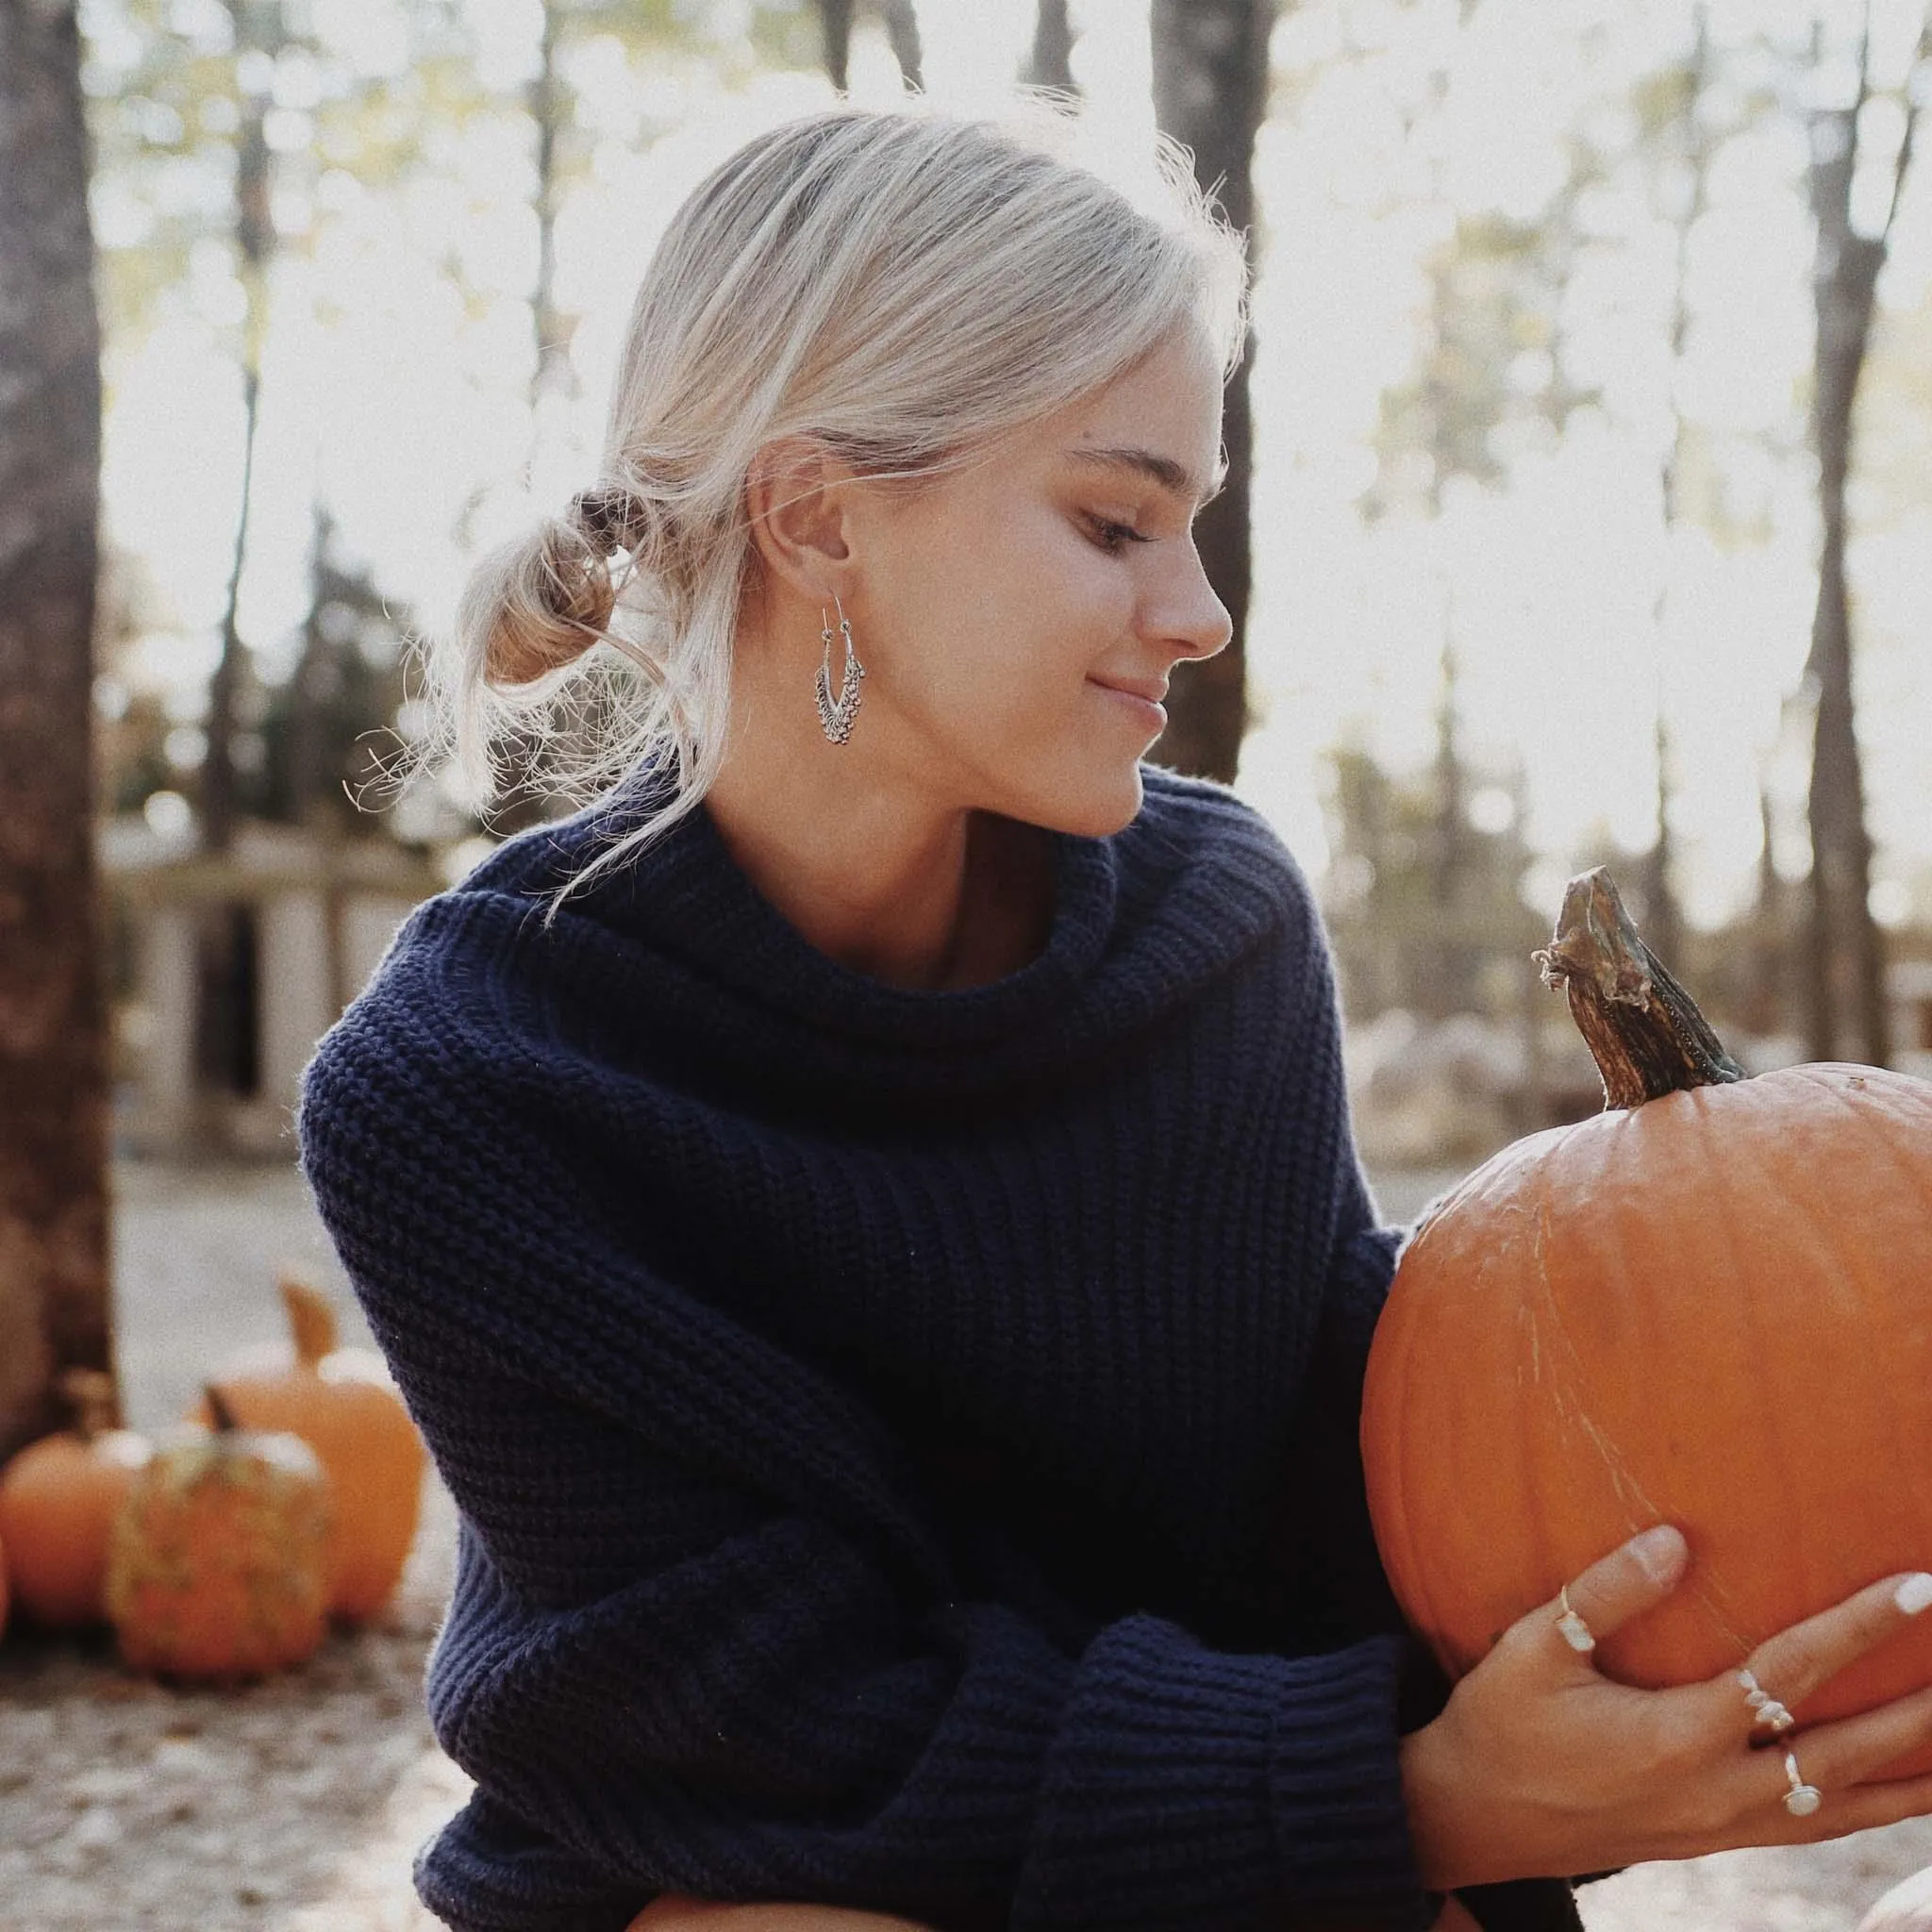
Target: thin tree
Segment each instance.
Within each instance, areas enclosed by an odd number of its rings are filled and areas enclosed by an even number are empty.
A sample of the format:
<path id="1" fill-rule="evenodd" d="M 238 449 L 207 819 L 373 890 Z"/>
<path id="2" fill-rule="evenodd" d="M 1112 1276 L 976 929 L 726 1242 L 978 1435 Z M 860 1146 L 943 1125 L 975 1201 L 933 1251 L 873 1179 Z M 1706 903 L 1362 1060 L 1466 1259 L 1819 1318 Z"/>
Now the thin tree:
<path id="1" fill-rule="evenodd" d="M 534 435 L 541 435 L 541 405 L 549 392 L 571 398 L 576 391 L 575 366 L 570 352 L 569 328 L 556 303 L 556 234 L 561 201 L 558 162 L 559 140 L 573 113 L 573 106 L 558 69 L 559 8 L 555 0 L 542 0 L 538 71 L 528 87 L 528 106 L 535 135 L 533 208 L 537 220 L 539 253 L 537 275 L 531 307 L 536 359 L 531 390 Z"/>
<path id="2" fill-rule="evenodd" d="M 915 91 L 923 89 L 923 50 L 912 0 L 881 0 L 877 10 L 905 84 Z M 835 88 L 842 93 L 848 90 L 850 47 L 856 9 L 854 0 L 819 0 L 825 70 Z"/>
<path id="3" fill-rule="evenodd" d="M 1689 426 L 1677 391 L 1690 330 L 1690 252 L 1692 234 L 1707 209 L 1713 142 L 1704 125 L 1703 106 L 1711 70 L 1708 8 L 1703 3 L 1694 8 L 1692 46 L 1687 62 L 1669 76 L 1672 92 L 1663 132 L 1675 136 L 1681 194 L 1673 224 L 1674 238 L 1669 349 L 1671 435 L 1659 466 L 1659 507 L 1664 538 L 1664 558 L 1653 601 L 1652 627 L 1658 648 L 1657 704 L 1656 722 L 1656 834 L 1642 868 L 1646 943 L 1665 961 L 1681 957 L 1682 917 L 1673 877 L 1674 855 L 1671 819 L 1672 743 L 1664 702 L 1665 627 L 1672 590 L 1672 541 L 1680 524 Z"/>
<path id="4" fill-rule="evenodd" d="M 1159 127 L 1191 150 L 1197 180 L 1216 195 L 1233 227 L 1254 235 L 1253 153 L 1267 107 L 1270 38 L 1275 16 L 1275 0 L 1153 0 L 1151 21 L 1154 106 Z M 1229 646 L 1213 658 L 1177 666 L 1173 678 L 1169 724 L 1151 755 L 1173 769 L 1230 783 L 1236 774 L 1241 743 L 1252 721 L 1247 695 L 1244 644 L 1252 580 L 1250 487 L 1253 434 L 1249 387 L 1254 350 L 1252 333 L 1224 394 L 1225 486 L 1196 525 L 1196 539 L 1208 577 L 1234 622 Z"/>
<path id="5" fill-rule="evenodd" d="M 1751 1031 L 1762 1034 L 1777 1033 L 1788 1024 L 1790 940 L 1786 887 L 1775 863 L 1776 817 L 1770 783 L 1760 776 L 1758 794 L 1761 838 L 1755 903 L 1749 922 L 1748 973 L 1744 991 L 1744 1017 Z"/>
<path id="6" fill-rule="evenodd" d="M 254 463 L 259 419 L 260 371 L 267 319 L 267 271 L 277 242 L 273 210 L 274 161 L 266 135 L 266 117 L 274 102 L 264 86 L 244 84 L 237 62 L 239 107 L 234 233 L 246 305 L 241 358 L 243 401 L 243 449 L 240 499 L 222 622 L 222 649 L 210 684 L 200 791 L 203 849 L 215 855 L 226 852 L 232 841 L 237 808 L 233 750 L 235 701 L 244 669 L 245 652 L 238 623 L 240 583 L 246 558 Z M 291 43 L 277 0 L 227 0 L 239 52 L 275 56 Z"/>
<path id="7" fill-rule="evenodd" d="M 563 198 L 560 163 L 563 137 L 574 113 L 574 103 L 559 66 L 561 10 L 555 0 L 541 0 L 537 71 L 526 90 L 525 102 L 534 135 L 532 203 L 538 240 L 536 277 L 529 303 L 535 352 L 528 390 L 533 466 L 546 424 L 548 397 L 569 400 L 576 391 L 575 367 L 570 351 L 571 325 L 556 304 L 557 227 Z M 491 830 L 505 838 L 550 818 L 558 808 L 553 758 L 542 731 L 521 725 L 511 733 L 506 756 L 516 781 L 489 815 Z"/>
<path id="8" fill-rule="evenodd" d="M 209 684 L 203 760 L 198 779 L 202 851 L 218 858 L 231 849 L 240 812 L 234 754 L 237 701 L 248 664 L 239 624 L 240 588 L 250 541 L 250 511 L 259 420 L 262 355 L 267 326 L 267 271 L 276 242 L 273 207 L 274 161 L 265 128 L 272 99 L 263 80 L 244 81 L 242 63 L 237 62 L 239 102 L 234 233 L 245 305 L 240 356 L 243 408 L 242 458 L 237 515 L 223 608 L 220 655 Z M 201 1145 L 219 1146 L 224 1137 L 223 1110 L 228 1094 L 254 1091 L 258 1076 L 254 1002 L 255 940 L 252 910 L 242 901 L 215 898 L 202 907 L 197 924 L 194 1059 L 198 1076 L 197 1107 L 189 1132 Z M 290 43 L 278 0 L 227 0 L 238 53 L 275 56 Z"/>
<path id="9" fill-rule="evenodd" d="M 1033 43 L 1023 78 L 1031 85 L 1054 89 L 1069 93 L 1078 92 L 1070 65 L 1074 40 L 1069 14 L 1068 0 L 1038 0 Z"/>
<path id="10" fill-rule="evenodd" d="M 1839 1015 L 1850 1004 L 1857 1054 L 1883 1065 L 1890 1053 L 1883 939 L 1869 905 L 1872 851 L 1853 696 L 1853 651 L 1846 574 L 1846 491 L 1852 456 L 1854 408 L 1873 326 L 1876 292 L 1912 158 L 1923 75 L 1932 68 L 1932 13 L 1925 18 L 1902 95 L 1904 124 L 1884 215 L 1874 233 L 1854 225 L 1853 191 L 1860 161 L 1861 115 L 1871 98 L 1871 8 L 1867 0 L 1855 97 L 1850 105 L 1818 110 L 1812 117 L 1809 192 L 1816 226 L 1813 288 L 1816 321 L 1815 379 L 1810 428 L 1817 459 L 1822 531 L 1817 595 L 1807 674 L 1816 703 L 1808 815 L 1813 848 L 1806 958 L 1808 1053 L 1819 1061 L 1838 1057 L 1846 1032 Z"/>
<path id="11" fill-rule="evenodd" d="M 101 391 L 79 38 L 74 0 L 0 0 L 0 284 L 11 296 L 0 305 L 0 1456 L 64 1420 L 52 1390 L 66 1367 L 111 1368 L 107 1052 L 92 829 L 92 643 L 96 604 Z"/>

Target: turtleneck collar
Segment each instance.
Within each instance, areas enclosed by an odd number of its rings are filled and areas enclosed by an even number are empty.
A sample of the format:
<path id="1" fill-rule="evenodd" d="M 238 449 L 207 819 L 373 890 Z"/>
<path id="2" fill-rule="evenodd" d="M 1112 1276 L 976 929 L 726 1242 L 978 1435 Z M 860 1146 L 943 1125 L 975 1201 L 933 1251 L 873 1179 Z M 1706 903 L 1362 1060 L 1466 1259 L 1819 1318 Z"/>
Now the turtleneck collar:
<path id="1" fill-rule="evenodd" d="M 701 802 L 642 850 L 568 898 L 547 935 L 528 910 L 635 822 L 636 809 L 663 796 L 650 785 L 625 786 L 571 818 L 513 837 L 447 897 L 511 894 L 520 901 L 519 941 L 563 961 L 580 956 L 620 974 L 608 995 L 621 1006 L 646 999 L 691 1032 L 691 1051 L 742 1058 L 810 1078 L 854 1078 L 895 1088 L 986 1089 L 1101 1049 L 1183 1002 L 1278 923 L 1292 894 L 1281 876 L 1292 862 L 1264 822 L 1224 787 L 1142 765 L 1142 810 L 1120 832 L 1098 838 L 1053 830 L 1058 891 L 1044 948 L 1019 970 L 981 986 L 934 990 L 902 989 L 838 961 L 810 943 L 753 884 Z M 574 1005 L 591 990 L 568 967 Z"/>

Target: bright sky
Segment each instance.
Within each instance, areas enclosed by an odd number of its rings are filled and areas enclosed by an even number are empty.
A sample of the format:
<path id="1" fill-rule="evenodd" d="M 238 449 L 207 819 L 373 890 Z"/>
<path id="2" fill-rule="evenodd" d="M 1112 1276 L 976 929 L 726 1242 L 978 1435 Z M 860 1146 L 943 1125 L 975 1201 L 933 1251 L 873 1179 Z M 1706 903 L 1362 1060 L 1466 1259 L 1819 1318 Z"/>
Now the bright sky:
<path id="1" fill-rule="evenodd" d="M 1810 347 L 1808 220 L 1791 184 L 1803 154 L 1778 125 L 1725 148 L 1692 254 L 1697 328 L 1676 393 L 1691 416 L 1724 428 L 1732 497 L 1764 535 L 1729 551 L 1689 530 L 1667 551 L 1658 513 L 1658 460 L 1667 425 L 1668 236 L 1628 194 L 1592 208 L 1599 243 L 1565 315 L 1574 367 L 1606 393 L 1552 449 L 1524 451 L 1503 490 L 1450 491 L 1439 522 L 1364 520 L 1380 391 L 1408 369 L 1426 291 L 1420 266 L 1456 208 L 1532 213 L 1552 184 L 1558 129 L 1673 43 L 1686 8 L 1646 0 L 1491 0 L 1458 31 L 1457 0 L 1302 0 L 1276 31 L 1276 79 L 1299 103 L 1266 128 L 1257 164 L 1266 247 L 1256 294 L 1256 597 L 1248 648 L 1264 725 L 1246 741 L 1240 784 L 1314 871 L 1327 862 L 1318 787 L 1321 749 L 1350 739 L 1410 767 L 1429 758 L 1444 622 L 1461 665 L 1465 744 L 1503 782 L 1522 760 L 1532 841 L 1551 857 L 1532 897 L 1553 906 L 1571 847 L 1599 826 L 1631 849 L 1648 843 L 1655 797 L 1654 719 L 1659 694 L 1678 742 L 1676 828 L 1691 916 L 1714 922 L 1748 895 L 1759 843 L 1757 783 L 1768 772 L 1780 812 L 1779 861 L 1801 873 L 1804 747 L 1779 712 L 1802 668 L 1810 623 L 1815 512 L 1798 437 Z M 558 302 L 584 317 L 575 341 L 583 394 L 548 425 L 527 496 L 528 291 L 535 261 L 527 125 L 507 112 L 442 136 L 441 168 L 394 200 L 333 169 L 276 210 L 298 245 L 278 259 L 242 625 L 273 676 L 303 611 L 310 496 L 320 487 L 341 518 L 344 540 L 430 629 L 447 620 L 467 563 L 454 532 L 470 499 L 479 543 L 563 501 L 590 476 L 624 315 L 660 226 L 686 190 L 753 129 L 832 98 L 816 75 L 764 75 L 735 90 L 706 70 L 632 75 L 612 42 L 579 58 L 580 117 L 605 135 L 593 180 L 560 223 Z M 134 668 L 192 718 L 212 660 L 239 485 L 242 410 L 226 339 L 242 304 L 224 246 L 197 257 L 192 304 L 131 352 L 112 352 L 105 504 L 114 537 L 142 552 L 178 623 L 145 641 Z M 1881 852 L 1880 916 L 1932 915 L 1932 710 L 1918 641 L 1932 633 L 1932 489 L 1862 531 L 1854 556 L 1868 772 Z M 1031 34 L 1032 0 L 925 0 L 920 10 L 930 92 L 970 105 L 1010 76 Z M 1084 0 L 1075 72 L 1128 140 L 1148 125 L 1144 0 Z M 1922 164 L 1882 292 L 1891 310 L 1912 309 L 1932 289 L 1932 197 Z M 478 74 L 510 91 L 534 52 L 535 5 L 488 0 Z M 387 0 L 326 0 L 317 23 L 372 66 L 405 62 Z M 1402 112 L 1445 53 L 1451 79 L 1445 138 L 1432 153 L 1406 130 Z M 861 100 L 896 94 L 896 71 L 875 31 L 856 45 L 852 91 Z M 290 145 L 305 139 L 300 70 L 278 81 Z M 1878 0 L 1882 60 L 1910 23 L 1905 0 Z M 453 253 L 475 295 L 468 308 L 434 264 Z M 1801 12 L 1792 0 L 1748 0 L 1753 22 Z M 96 201 L 103 241 L 135 216 Z"/>

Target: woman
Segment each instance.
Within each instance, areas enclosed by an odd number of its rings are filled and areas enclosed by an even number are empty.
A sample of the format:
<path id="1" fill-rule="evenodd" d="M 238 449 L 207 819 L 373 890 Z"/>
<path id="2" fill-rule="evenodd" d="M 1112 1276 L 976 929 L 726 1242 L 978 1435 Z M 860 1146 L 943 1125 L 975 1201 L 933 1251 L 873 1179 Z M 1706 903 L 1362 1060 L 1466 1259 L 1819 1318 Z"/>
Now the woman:
<path id="1" fill-rule="evenodd" d="M 1045 111 L 1005 124 L 838 110 L 776 129 L 724 162 L 675 216 L 637 296 L 601 476 L 564 517 L 484 562 L 461 606 L 447 710 L 474 773 L 524 694 L 565 694 L 600 638 L 636 668 L 579 707 L 572 734 L 615 784 L 575 818 L 510 839 L 461 885 L 419 908 L 308 1069 L 299 1124 L 305 1172 L 370 1320 L 463 1514 L 457 1581 L 427 1679 L 437 1733 L 478 1790 L 417 1863 L 422 1896 L 460 1928 L 838 1927 L 1147 1927 L 1575 1925 L 1566 1874 L 1744 1842 L 1817 1838 L 1927 1807 L 1932 1787 L 1862 1781 L 1932 1726 L 1928 1697 L 1804 1735 L 1802 1779 L 1737 1681 L 1649 1694 L 1609 1685 L 1573 1646 L 1654 1604 L 1684 1572 L 1684 1542 L 1666 1526 L 1598 1562 L 1448 1696 L 1402 1633 L 1371 1544 L 1354 1439 L 1364 1355 L 1398 1240 L 1376 1223 L 1347 1130 L 1330 962 L 1305 881 L 1274 833 L 1225 789 L 1144 766 L 1170 671 L 1229 637 L 1189 533 L 1217 473 L 1221 387 L 1243 331 L 1241 251 L 1165 148 L 1158 180 L 1124 191 L 1073 158 L 1074 120 Z M 1765 1695 L 1790 1701 L 1908 1614 L 1895 1577 L 1752 1656 Z"/>

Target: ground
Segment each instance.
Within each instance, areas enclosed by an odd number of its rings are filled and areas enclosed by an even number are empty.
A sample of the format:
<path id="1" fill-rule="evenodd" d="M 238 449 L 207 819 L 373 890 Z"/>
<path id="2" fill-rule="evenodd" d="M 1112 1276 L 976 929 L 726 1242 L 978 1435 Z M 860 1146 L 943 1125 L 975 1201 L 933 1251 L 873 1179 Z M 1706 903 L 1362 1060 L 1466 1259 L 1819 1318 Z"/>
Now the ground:
<path id="1" fill-rule="evenodd" d="M 392 1608 L 375 1628 L 336 1636 L 308 1665 L 246 1690 L 182 1692 L 149 1684 L 121 1670 L 106 1639 L 80 1643 L 7 1636 L 0 1663 L 0 1932 L 436 1932 L 408 1884 L 410 1852 L 463 1801 L 467 1780 L 436 1748 L 421 1708 L 422 1667 L 449 1583 L 454 1522 L 448 1499 L 431 1479 L 417 1549 Z M 273 1269 L 284 1257 L 340 1288 L 342 1277 L 294 1173 L 285 1169 L 189 1171 L 128 1164 L 116 1171 L 119 1343 L 130 1421 L 151 1430 L 181 1412 L 204 1371 L 234 1348 L 278 1334 Z M 1638 1868 L 1583 1892 L 1588 1932 L 1851 1932 L 1868 1903 L 1901 1876 L 1932 1861 L 1932 1820 L 1797 1852 L 1736 1853 L 1686 1864 Z M 1387 1181 L 1378 1191 L 1386 1214 L 1408 1215 L 1437 1182 Z M 364 1340 L 344 1290 L 345 1327 Z"/>

